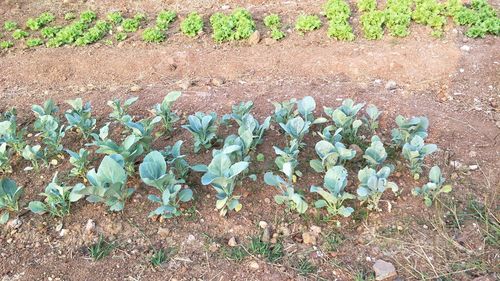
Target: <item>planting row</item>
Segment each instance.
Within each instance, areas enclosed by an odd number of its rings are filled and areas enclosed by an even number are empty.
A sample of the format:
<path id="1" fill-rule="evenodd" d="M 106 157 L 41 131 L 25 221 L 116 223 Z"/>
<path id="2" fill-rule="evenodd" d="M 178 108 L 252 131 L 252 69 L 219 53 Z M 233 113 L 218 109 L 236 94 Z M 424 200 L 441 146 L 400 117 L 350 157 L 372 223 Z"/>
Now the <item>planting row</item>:
<path id="1" fill-rule="evenodd" d="M 423 143 L 427 137 L 428 121 L 425 117 L 405 118 L 399 115 L 389 143 L 384 143 L 377 134 L 380 111 L 373 105 L 368 105 L 362 114 L 363 105 L 346 98 L 338 108 L 324 107 L 324 117 L 315 117 L 316 102 L 308 96 L 300 100 L 295 99 L 275 104 L 274 114 L 260 123 L 251 113 L 253 102 L 243 102 L 233 106 L 232 113 L 218 118 L 216 113 L 194 113 L 182 127 L 192 133 L 194 153 L 212 148 L 212 159 L 208 165 L 201 164 L 191 165 L 181 151 L 182 139 L 162 150 L 152 150 L 152 143 L 159 138 L 173 135 L 175 125 L 180 119 L 173 109 L 174 102 L 181 96 L 181 92 L 171 92 L 151 110 L 152 116 L 138 121 L 128 112 L 138 98 L 109 101 L 109 122 L 97 130 L 90 103 L 84 103 L 80 98 L 68 101 L 69 107 L 64 113 L 65 122 L 58 117 L 58 107 L 50 99 L 42 105 L 31 106 L 36 118 L 32 128 L 18 128 L 15 109 L 3 113 L 0 121 L 0 209 L 3 209 L 0 222 L 5 223 L 11 213 L 17 213 L 21 208 L 19 201 L 23 189 L 7 176 L 12 173 L 19 174 L 11 168 L 23 166 L 27 172 L 38 173 L 41 166 L 54 166 L 63 159 L 62 154 L 66 153 L 72 166 L 69 176 L 75 184 L 70 185 L 59 182 L 56 175 L 40 196 L 44 200 L 30 202 L 27 208 L 35 213 L 61 217 L 69 214 L 71 204 L 84 198 L 93 203 L 103 203 L 112 211 L 123 211 L 128 198 L 136 191 L 128 184 L 130 178 L 139 176 L 143 183 L 156 191 L 147 197 L 159 206 L 149 214 L 169 218 L 181 215 L 180 205 L 193 199 L 193 189 L 196 184 L 189 175 L 194 172 L 202 173 L 201 184 L 213 187 L 216 193 L 215 205 L 223 217 L 229 211 L 240 211 L 243 206 L 235 190 L 242 181 L 253 180 L 263 176 L 265 183 L 277 188 L 276 203 L 285 205 L 288 211 L 306 212 L 310 203 L 305 199 L 315 193 L 318 199 L 313 205 L 317 208 L 325 208 L 330 216 L 350 216 L 358 199 L 360 208 L 366 207 L 370 210 L 380 210 L 379 202 L 387 189 L 398 194 L 398 186 L 389 179 L 401 154 L 413 178 L 417 181 L 423 172 L 425 157 L 438 150 L 436 145 Z M 264 155 L 256 152 L 272 122 L 276 122 L 287 141 L 286 147 L 274 146 L 276 170 L 262 175 L 253 174 L 255 162 L 264 161 Z M 315 145 L 316 157 L 308 165 L 325 179 L 321 186 L 299 187 L 297 183 L 305 168 L 298 156 L 306 145 L 304 138 L 314 129 L 321 138 Z M 413 194 L 422 197 L 429 207 L 439 193 L 451 191 L 451 186 L 445 184 L 438 166 L 430 168 L 427 184 L 413 189 Z M 76 152 L 63 147 L 62 141 L 67 133 L 78 134 L 86 144 Z M 237 126 L 237 132 L 222 139 L 218 132 L 219 126 Z M 354 194 L 345 190 L 351 173 L 357 173 L 357 189 Z M 90 168 L 92 156 L 104 155 L 96 170 Z M 124 140 L 118 142 L 112 139 L 116 135 Z M 121 134 L 112 134 L 112 130 Z"/>
<path id="2" fill-rule="evenodd" d="M 138 13 L 130 17 L 124 17 L 120 11 L 109 12 L 104 19 L 98 19 L 94 11 L 85 11 L 78 16 L 71 12 L 64 15 L 65 23 L 59 22 L 51 12 L 45 12 L 35 18 L 29 18 L 23 25 L 11 20 L 4 21 L 4 39 L 0 43 L 0 48 L 7 49 L 13 46 L 15 41 L 23 41 L 27 47 L 36 47 L 42 45 L 49 47 L 59 47 L 65 45 L 81 46 L 91 44 L 104 39 L 104 43 L 110 45 L 127 39 L 129 35 L 142 29 L 141 35 L 144 42 L 161 43 L 166 39 L 166 32 L 170 26 L 178 17 L 175 11 L 165 10 L 158 13 L 153 26 L 148 21 L 146 14 Z M 356 5 L 360 16 L 360 28 L 365 38 L 372 40 L 383 38 L 385 28 L 391 36 L 403 37 L 408 35 L 411 21 L 428 26 L 432 29 L 432 35 L 440 37 L 449 16 L 456 24 L 467 26 L 466 35 L 473 38 L 482 37 L 488 34 L 500 35 L 500 19 L 495 11 L 486 0 L 472 0 L 471 5 L 465 5 L 459 0 L 448 0 L 443 3 L 433 0 L 405 0 L 401 1 L 389 0 L 383 9 L 379 9 L 376 0 L 359 0 Z M 228 14 L 217 12 L 209 17 L 213 40 L 218 43 L 248 39 L 256 30 L 256 25 L 251 13 L 247 9 L 239 8 Z M 328 0 L 323 7 L 323 12 L 328 22 L 328 36 L 338 40 L 354 40 L 355 36 L 350 21 L 352 12 L 347 0 Z M 180 32 L 189 37 L 197 37 L 204 29 L 205 22 L 203 16 L 196 12 L 192 12 L 184 17 L 180 24 Z M 322 27 L 322 23 L 320 16 L 312 14 L 301 14 L 296 20 L 294 28 L 300 35 Z M 269 14 L 262 20 L 272 38 L 279 41 L 286 36 L 280 16 L 276 14 Z"/>

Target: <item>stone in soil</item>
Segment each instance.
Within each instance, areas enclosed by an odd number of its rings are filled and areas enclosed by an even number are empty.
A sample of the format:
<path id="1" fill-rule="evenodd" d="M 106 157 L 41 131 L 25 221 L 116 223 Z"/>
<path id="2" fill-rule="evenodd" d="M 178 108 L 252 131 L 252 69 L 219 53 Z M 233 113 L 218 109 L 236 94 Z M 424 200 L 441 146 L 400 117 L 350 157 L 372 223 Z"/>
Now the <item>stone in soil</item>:
<path id="1" fill-rule="evenodd" d="M 385 88 L 390 91 L 395 90 L 396 90 L 397 86 L 397 84 L 394 80 L 390 80 L 386 83 Z"/>
<path id="2" fill-rule="evenodd" d="M 228 242 L 228 246 L 233 247 L 237 246 L 238 245 L 236 241 L 235 237 L 231 237 Z"/>
<path id="3" fill-rule="evenodd" d="M 316 243 L 316 234 L 313 232 L 304 232 L 302 235 L 302 239 L 304 244 L 309 245 L 315 245 Z"/>
<path id="4" fill-rule="evenodd" d="M 374 270 L 376 276 L 376 280 L 386 280 L 397 276 L 397 273 L 395 268 L 393 264 L 380 259 L 378 260 L 377 260 L 373 266 L 373 270 Z"/>
<path id="5" fill-rule="evenodd" d="M 250 45 L 255 45 L 259 43 L 261 38 L 260 32 L 258 30 L 256 31 L 249 37 L 248 41 Z"/>

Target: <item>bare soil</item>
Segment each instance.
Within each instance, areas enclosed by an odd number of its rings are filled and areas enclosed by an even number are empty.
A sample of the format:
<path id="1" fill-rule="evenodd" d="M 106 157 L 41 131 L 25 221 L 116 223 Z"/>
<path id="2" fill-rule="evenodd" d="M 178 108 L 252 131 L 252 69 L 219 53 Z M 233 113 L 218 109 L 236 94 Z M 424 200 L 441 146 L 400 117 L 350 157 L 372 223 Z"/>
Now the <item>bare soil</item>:
<path id="1" fill-rule="evenodd" d="M 21 124 L 31 124 L 34 119 L 30 107 L 51 97 L 65 111 L 65 100 L 80 97 L 91 102 L 100 126 L 104 123 L 109 112 L 105 100 L 137 96 L 139 100 L 131 110 L 137 118 L 149 116 L 148 110 L 171 90 L 182 90 L 183 95 L 175 106 L 184 117 L 197 111 L 228 113 L 236 102 L 251 100 L 255 102 L 254 114 L 262 120 L 273 112 L 272 102 L 311 95 L 318 101 L 318 115 L 323 106 L 338 106 L 344 98 L 374 104 L 383 111 L 380 134 L 388 141 L 396 115 L 412 116 L 427 115 L 431 123 L 429 141 L 438 145 L 440 150 L 427 164 L 440 164 L 455 190 L 434 207 L 426 209 L 420 199 L 411 196 L 411 188 L 424 184 L 424 179 L 414 182 L 403 167 L 394 179 L 403 191 L 399 197 L 386 195 L 383 213 L 369 213 L 367 218 L 341 219 L 342 227 L 318 219 L 319 213 L 312 212 L 302 217 L 287 213 L 272 201 L 276 191 L 263 183 L 262 176 L 265 171 L 274 169 L 272 145 L 284 146 L 286 138 L 274 127 L 258 150 L 266 155 L 266 162 L 251 164 L 260 178 L 255 182 L 246 181 L 236 192 L 243 195 L 243 209 L 222 219 L 215 210 L 214 190 L 199 183 L 200 175 L 194 173 L 189 179 L 196 196 L 193 212 L 177 219 L 161 221 L 147 220 L 147 214 L 155 207 L 145 198 L 150 191 L 137 178 L 130 181 L 137 190 L 122 214 L 109 214 L 104 206 L 81 201 L 73 206 L 71 214 L 63 220 L 23 212 L 20 218 L 22 225 L 15 230 L 7 226 L 0 230 L 0 275 L 3 280 L 260 280 L 353 280 L 358 273 L 370 275 L 375 259 L 393 262 L 400 277 L 406 279 L 470 280 L 479 277 L 498 279 L 498 236 L 468 206 L 474 200 L 485 205 L 489 217 L 500 217 L 498 201 L 500 157 L 499 135 L 500 131 L 500 40 L 497 36 L 474 40 L 466 39 L 459 28 L 449 24 L 444 38 L 434 40 L 425 26 L 413 25 L 411 35 L 403 39 L 385 38 L 374 43 L 358 37 L 353 43 L 337 42 L 326 37 L 326 26 L 303 37 L 291 32 L 283 41 L 267 45 L 263 41 L 251 47 L 247 42 L 219 45 L 212 42 L 209 32 L 196 39 L 188 39 L 179 34 L 178 20 L 169 32 L 168 40 L 160 45 L 148 45 L 133 37 L 118 46 L 106 46 L 99 43 L 88 47 L 41 48 L 29 50 L 18 47 L 0 54 L 0 111 L 17 106 Z M 82 11 L 90 7 L 103 15 L 109 10 L 144 11 L 151 15 L 166 7 L 177 9 L 181 16 L 189 11 L 198 10 L 208 16 L 226 3 L 213 0 L 198 1 L 134 1 L 62 1 L 0 1 L 0 17 L 23 21 L 29 16 L 48 10 L 60 15 L 68 11 Z M 232 237 L 246 247 L 250 237 L 260 236 L 259 221 L 265 221 L 276 230 L 284 226 L 292 232 L 290 236 L 280 238 L 285 248 L 285 257 L 279 263 L 270 263 L 258 256 L 248 256 L 242 261 L 231 261 L 225 253 L 231 248 L 226 243 Z M 251 10 L 264 37 L 268 36 L 262 26 L 262 18 L 266 12 L 279 12 L 289 25 L 301 11 L 320 13 L 321 5 L 315 1 L 227 1 L 230 7 L 244 6 Z M 68 174 L 71 165 L 65 159 L 57 167 L 43 168 L 39 176 L 24 170 L 26 162 L 17 160 L 12 177 L 26 190 L 21 203 L 42 199 L 39 195 L 57 170 L 69 184 Z M 153 145 L 159 149 L 180 139 L 185 140 L 184 149 L 190 163 L 209 163 L 211 153 L 193 154 L 191 136 L 178 127 L 171 138 L 159 138 Z M 98 232 L 119 244 L 110 257 L 97 262 L 90 261 L 86 247 L 96 239 Z M 297 183 L 305 190 L 323 180 L 308 167 L 318 136 L 309 136 L 307 149 L 301 153 L 301 170 L 307 175 Z M 153 268 L 148 261 L 153 249 L 171 247 L 176 250 L 164 266 Z M 303 244 L 300 235 L 314 225 L 321 226 L 322 232 L 316 246 Z M 305 257 L 316 267 L 316 272 L 300 277 L 296 262 Z M 76 151 L 84 142 L 69 132 L 64 145 Z M 89 218 L 96 223 L 96 234 L 87 238 L 83 230 Z M 334 236 L 344 238 L 335 250 L 326 241 Z M 356 189 L 356 175 L 351 173 L 348 190 Z M 449 165 L 451 160 L 461 162 L 467 169 L 457 169 Z M 385 85 L 390 79 L 397 83 L 396 90 L 386 90 Z M 223 137 L 231 133 L 230 129 L 221 131 Z M 470 51 L 460 50 L 463 45 L 470 46 Z M 488 233 L 497 243 L 488 242 Z M 477 169 L 468 169 L 469 165 L 478 165 Z M 62 237 L 61 228 L 68 231 Z"/>

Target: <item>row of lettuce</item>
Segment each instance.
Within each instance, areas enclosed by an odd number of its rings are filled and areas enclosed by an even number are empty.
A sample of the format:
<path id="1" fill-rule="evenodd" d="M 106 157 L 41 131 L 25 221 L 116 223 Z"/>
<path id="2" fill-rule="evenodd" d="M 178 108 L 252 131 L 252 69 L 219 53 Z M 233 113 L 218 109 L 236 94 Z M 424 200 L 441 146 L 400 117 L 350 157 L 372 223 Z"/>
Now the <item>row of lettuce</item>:
<path id="1" fill-rule="evenodd" d="M 29 18 L 23 26 L 14 21 L 8 20 L 4 22 L 5 40 L 0 42 L 0 48 L 6 49 L 15 45 L 9 37 L 17 41 L 22 40 L 28 48 L 43 45 L 50 47 L 59 47 L 65 45 L 83 46 L 102 40 L 109 45 L 125 40 L 132 34 L 142 29 L 142 38 L 145 42 L 160 43 L 167 39 L 166 31 L 178 17 L 177 12 L 170 10 L 165 10 L 158 13 L 152 27 L 144 13 L 138 13 L 130 17 L 124 17 L 120 11 L 109 12 L 104 19 L 97 19 L 97 14 L 92 11 L 84 11 L 78 16 L 71 12 L 64 15 L 65 23 L 57 25 L 55 16 L 48 11 L 35 18 Z M 360 28 L 365 38 L 374 40 L 382 38 L 386 29 L 391 36 L 404 37 L 410 33 L 411 21 L 431 27 L 433 36 L 442 36 L 448 17 L 451 17 L 456 24 L 468 27 L 465 34 L 470 37 L 483 37 L 489 34 L 500 35 L 500 20 L 494 8 L 485 0 L 473 0 L 469 5 L 465 5 L 459 0 L 449 0 L 442 2 L 435 0 L 388 0 L 382 10 L 376 0 L 360 0 L 355 3 L 360 16 Z M 209 17 L 214 42 L 234 41 L 248 39 L 256 30 L 256 24 L 250 12 L 242 7 L 229 14 L 217 12 Z M 344 0 L 328 0 L 323 7 L 323 13 L 328 23 L 328 36 L 338 40 L 355 40 L 355 35 L 351 24 L 352 12 L 349 3 Z M 184 16 L 180 24 L 181 33 L 189 37 L 195 37 L 203 32 L 205 23 L 202 15 L 196 12 Z M 295 29 L 300 35 L 320 28 L 323 23 L 320 16 L 312 14 L 300 14 L 295 21 Z M 279 40 L 286 36 L 280 16 L 276 14 L 271 14 L 264 17 L 263 21 L 272 39 Z"/>
<path id="2" fill-rule="evenodd" d="M 234 105 L 231 113 L 218 118 L 216 112 L 191 114 L 182 127 L 192 133 L 194 153 L 213 148 L 209 165 L 191 165 L 181 151 L 183 140 L 161 150 L 153 150 L 153 142 L 162 137 L 172 137 L 175 133 L 175 125 L 180 119 L 173 109 L 173 104 L 181 96 L 181 92 L 171 92 L 151 110 L 152 116 L 138 120 L 128 112 L 138 98 L 108 101 L 111 112 L 108 122 L 98 129 L 90 103 L 84 103 L 80 98 L 67 101 L 69 107 L 64 113 L 65 122 L 59 118 L 59 109 L 52 100 L 31 107 L 36 119 L 31 128 L 18 126 L 16 110 L 3 112 L 0 122 L 0 197 L 1 223 L 7 222 L 11 214 L 18 213 L 24 206 L 19 203 L 23 190 L 8 176 L 13 173 L 18 177 L 23 173 L 40 173 L 41 169 L 56 171 L 60 163 L 69 157 L 72 168 L 68 175 L 63 174 L 68 183 L 61 183 L 56 175 L 40 196 L 44 200 L 28 202 L 27 208 L 37 214 L 48 213 L 53 216 L 62 217 L 69 214 L 72 203 L 84 198 L 89 202 L 105 204 L 112 211 L 122 211 L 135 190 L 130 184 L 131 178 L 138 178 L 153 190 L 147 198 L 159 206 L 148 215 L 170 218 L 182 215 L 181 204 L 192 200 L 195 193 L 192 188 L 198 185 L 193 179 L 192 173 L 203 173 L 200 184 L 213 187 L 215 194 L 215 205 L 223 217 L 230 211 L 239 211 L 243 207 L 241 196 L 235 190 L 245 181 L 263 179 L 266 184 L 276 187 L 278 193 L 274 198 L 276 203 L 285 206 L 287 210 L 305 214 L 309 207 L 308 198 L 317 197 L 313 205 L 317 208 L 325 208 L 328 216 L 351 216 L 355 206 L 372 210 L 381 210 L 380 202 L 387 189 L 399 195 L 398 186 L 388 178 L 397 169 L 405 173 L 406 167 L 393 165 L 403 160 L 415 180 L 419 180 L 425 169 L 424 159 L 437 150 L 437 145 L 424 143 L 428 133 L 428 120 L 424 117 L 405 118 L 401 115 L 396 118 L 397 127 L 392 130 L 391 141 L 386 144 L 377 134 L 381 112 L 373 105 L 368 105 L 362 114 L 363 105 L 346 98 L 338 108 L 324 107 L 324 117 L 315 117 L 316 102 L 309 95 L 301 99 L 274 103 L 275 112 L 261 123 L 251 113 L 253 102 L 244 102 Z M 257 175 L 251 171 L 258 171 L 257 162 L 265 161 L 264 155 L 256 152 L 273 122 L 288 141 L 285 147 L 274 146 L 276 170 Z M 429 207 L 441 192 L 451 192 L 451 186 L 446 184 L 439 167 L 435 166 L 428 171 L 428 181 L 421 187 L 413 188 L 413 194 L 422 197 Z M 303 139 L 314 130 L 321 139 L 315 144 L 316 158 L 309 162 L 310 169 L 300 164 L 299 155 L 306 145 Z M 298 185 L 305 169 L 321 174 L 324 180 L 321 186 L 313 185 L 308 189 Z M 63 146 L 63 140 L 67 134 L 72 135 L 72 144 L 80 143 L 74 139 L 81 138 L 83 146 L 74 151 Z M 357 172 L 358 186 L 354 194 L 346 191 L 350 174 Z M 221 126 L 233 127 L 237 132 L 224 138 L 218 133 Z M 98 164 L 97 169 L 91 168 L 93 163 Z"/>

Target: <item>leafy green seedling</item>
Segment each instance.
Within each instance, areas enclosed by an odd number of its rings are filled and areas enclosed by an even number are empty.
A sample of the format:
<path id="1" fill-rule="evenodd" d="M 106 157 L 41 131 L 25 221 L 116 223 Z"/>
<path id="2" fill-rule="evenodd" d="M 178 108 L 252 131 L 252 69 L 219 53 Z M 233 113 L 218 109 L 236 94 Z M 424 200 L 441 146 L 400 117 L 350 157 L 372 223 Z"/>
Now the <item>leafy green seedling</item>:
<path id="1" fill-rule="evenodd" d="M 20 29 L 16 29 L 12 34 L 12 38 L 16 40 L 19 40 L 25 38 L 29 36 L 29 33 L 25 31 Z"/>
<path id="2" fill-rule="evenodd" d="M 177 15 L 175 11 L 165 10 L 158 13 L 156 20 L 156 26 L 159 30 L 163 31 L 167 30 L 170 24 L 176 19 Z"/>
<path id="3" fill-rule="evenodd" d="M 25 146 L 24 135 L 26 129 L 17 129 L 17 116 L 15 110 L 7 113 L 6 120 L 0 121 L 0 143 L 5 143 L 11 148 L 18 154 L 22 154 L 21 153 Z"/>
<path id="4" fill-rule="evenodd" d="M 34 213 L 39 214 L 49 213 L 51 216 L 58 217 L 63 217 L 69 214 L 70 212 L 71 203 L 76 202 L 84 196 L 77 192 L 85 188 L 83 184 L 79 183 L 74 186 L 64 186 L 57 183 L 57 172 L 50 184 L 46 187 L 44 192 L 39 194 L 45 197 L 44 202 L 38 201 L 33 201 L 28 204 L 28 209 Z"/>
<path id="5" fill-rule="evenodd" d="M 0 49 L 4 49 L 5 50 L 13 47 L 14 45 L 14 43 L 10 41 L 1 41 L 0 44 Z"/>
<path id="6" fill-rule="evenodd" d="M 12 173 L 12 168 L 10 163 L 11 153 L 7 146 L 7 142 L 6 144 L 5 142 L 0 144 L 0 174 Z"/>
<path id="7" fill-rule="evenodd" d="M 90 163 L 90 158 L 89 160 L 90 155 L 89 151 L 84 149 L 85 148 L 81 148 L 78 153 L 68 149 L 64 150 L 69 154 L 70 158 L 69 160 L 73 167 L 70 172 L 70 176 L 75 177 L 80 177 L 85 178 L 85 176 L 87 172 L 87 167 L 88 167 Z"/>
<path id="8" fill-rule="evenodd" d="M 141 180 L 146 184 L 154 187 L 161 192 L 161 198 L 155 195 L 149 195 L 148 199 L 161 205 L 160 207 L 150 213 L 149 216 L 161 216 L 165 218 L 170 218 L 181 215 L 179 208 L 180 202 L 187 202 L 191 200 L 193 196 L 192 190 L 188 188 L 182 188 L 183 181 L 177 180 L 174 173 L 171 171 L 167 171 L 167 164 L 162 154 L 157 151 L 151 151 L 144 159 L 139 168 Z"/>
<path id="9" fill-rule="evenodd" d="M 373 133 L 378 129 L 379 125 L 379 118 L 382 112 L 380 112 L 376 106 L 369 104 L 365 110 L 367 115 L 362 117 L 362 120 L 369 130 Z"/>
<path id="10" fill-rule="evenodd" d="M 76 18 L 76 14 L 72 12 L 69 12 L 64 14 L 64 19 L 68 21 L 73 20 Z"/>
<path id="11" fill-rule="evenodd" d="M 297 116 L 298 113 L 295 111 L 295 107 L 297 102 L 295 98 L 290 99 L 292 100 L 281 102 L 273 102 L 274 107 L 275 107 L 273 118 L 277 123 L 281 123 L 285 124 L 291 119 Z"/>
<path id="12" fill-rule="evenodd" d="M 233 41 L 238 40 L 247 39 L 254 33 L 255 29 L 255 23 L 250 12 L 246 9 L 238 8 L 232 14 L 228 15 L 221 13 L 217 13 L 213 14 L 210 18 L 210 22 L 212 26 L 213 32 L 212 38 L 218 43 L 229 41 Z"/>
<path id="13" fill-rule="evenodd" d="M 352 207 L 345 207 L 342 203 L 346 200 L 357 198 L 355 196 L 344 191 L 347 184 L 347 170 L 342 166 L 334 166 L 327 171 L 324 178 L 324 188 L 316 186 L 311 186 L 310 191 L 319 194 L 323 199 L 318 200 L 314 203 L 316 208 L 326 208 L 329 214 L 334 215 L 340 215 L 344 217 L 350 216 L 354 210 Z"/>
<path id="14" fill-rule="evenodd" d="M 422 171 L 423 162 L 425 157 L 431 154 L 437 150 L 437 146 L 434 144 L 425 144 L 423 139 L 420 136 L 416 135 L 410 142 L 405 144 L 402 151 L 403 157 L 409 162 L 409 166 L 412 174 L 415 180 L 418 180 Z"/>
<path id="15" fill-rule="evenodd" d="M 98 20 L 93 27 L 90 28 L 79 37 L 75 40 L 75 45 L 80 46 L 88 45 L 96 42 L 100 40 L 105 37 L 107 33 L 108 34 L 111 29 L 111 24 L 103 20 Z"/>
<path id="16" fill-rule="evenodd" d="M 324 6 L 324 11 L 326 16 L 329 21 L 329 27 L 327 33 L 329 37 L 339 40 L 351 41 L 355 38 L 352 27 L 349 22 L 349 19 L 351 15 L 351 11 L 348 3 L 344 0 L 329 0 Z"/>
<path id="17" fill-rule="evenodd" d="M 8 221 L 10 216 L 10 212 L 19 212 L 19 199 L 23 192 L 22 188 L 17 186 L 14 180 L 6 178 L 2 178 L 0 181 L 0 210 L 3 210 L 2 214 L 0 214 L 0 224 L 4 224 Z"/>
<path id="18" fill-rule="evenodd" d="M 7 31 L 13 31 L 17 29 L 18 27 L 18 26 L 17 22 L 8 20 L 4 22 L 4 30 Z"/>
<path id="19" fill-rule="evenodd" d="M 160 28 L 156 27 L 145 28 L 142 34 L 142 37 L 143 41 L 150 43 L 159 43 L 163 42 L 166 38 L 166 36 L 165 34 Z"/>
<path id="20" fill-rule="evenodd" d="M 214 112 L 207 114 L 200 112 L 196 112 L 195 115 L 190 115 L 188 118 L 188 124 L 181 126 L 191 132 L 193 136 L 194 140 L 194 151 L 195 153 L 199 152 L 202 147 L 209 149 L 212 145 L 213 141 L 217 138 L 217 116 Z"/>
<path id="21" fill-rule="evenodd" d="M 45 160 L 43 152 L 41 150 L 41 146 L 39 145 L 29 146 L 31 145 L 26 145 L 23 150 L 22 149 L 21 155 L 25 160 L 30 161 L 32 166 L 35 170 L 37 173 L 39 170 L 39 160 Z"/>
<path id="22" fill-rule="evenodd" d="M 31 30 L 38 30 L 42 28 L 51 22 L 55 19 L 55 17 L 52 13 L 48 12 L 46 12 L 41 14 L 38 18 L 29 18 L 26 23 L 26 27 L 27 27 Z"/>
<path id="23" fill-rule="evenodd" d="M 303 145 L 302 141 L 305 136 L 309 131 L 310 125 L 311 127 L 312 122 L 308 121 L 305 121 L 299 116 L 289 120 L 286 124 L 280 123 L 280 126 L 291 139 L 291 140 L 295 140 L 300 144 L 298 145 Z"/>
<path id="24" fill-rule="evenodd" d="M 398 126 L 398 128 L 392 130 L 391 135 L 392 133 L 392 142 L 398 146 L 402 146 L 406 143 L 410 142 L 415 136 L 418 136 L 425 140 L 428 135 L 427 129 L 428 131 L 429 122 L 426 117 L 415 117 L 407 119 L 400 115 L 397 116 L 395 121 Z"/>
<path id="25" fill-rule="evenodd" d="M 191 12 L 181 23 L 181 29 L 182 33 L 189 37 L 194 37 L 198 35 L 203 30 L 204 24 L 202 16 L 200 15 L 196 12 Z"/>
<path id="26" fill-rule="evenodd" d="M 357 139 L 357 133 L 359 128 L 362 124 L 361 120 L 357 119 L 357 115 L 359 111 L 363 108 L 364 104 L 360 103 L 356 105 L 352 99 L 344 99 L 340 107 L 334 109 L 327 107 L 323 108 L 326 114 L 331 117 L 337 128 L 342 128 L 342 136 L 351 141 Z"/>
<path id="27" fill-rule="evenodd" d="M 345 163 L 345 162 L 354 158 L 356 154 L 356 151 L 345 147 L 344 143 L 338 142 L 334 144 L 324 140 L 320 140 L 315 146 L 316 153 L 321 159 L 314 159 L 310 161 L 310 165 L 316 172 L 321 173 L 325 172 L 337 165 Z"/>
<path id="28" fill-rule="evenodd" d="M 132 134 L 136 136 L 138 140 L 138 143 L 142 146 L 145 151 L 149 151 L 152 142 L 154 138 L 153 133 L 155 126 L 161 121 L 161 117 L 157 116 L 156 117 L 143 119 L 137 122 L 130 121 L 125 123 L 126 127 L 132 130 Z"/>
<path id="29" fill-rule="evenodd" d="M 114 26 L 118 25 L 123 22 L 123 17 L 120 11 L 114 11 L 109 13 L 108 13 L 106 17 L 107 17 L 108 21 L 112 23 Z"/>
<path id="30" fill-rule="evenodd" d="M 434 202 L 439 194 L 444 193 L 448 193 L 452 191 L 452 185 L 444 185 L 446 179 L 442 176 L 440 168 L 437 166 L 433 166 L 429 173 L 429 182 L 421 187 L 415 187 L 412 191 L 412 195 L 423 197 L 425 205 L 428 207 L 432 206 L 433 200 Z"/>
<path id="31" fill-rule="evenodd" d="M 192 168 L 184 157 L 186 156 L 181 154 L 181 149 L 183 142 L 182 140 L 178 140 L 173 146 L 168 146 L 161 152 L 167 163 L 170 167 L 170 170 L 175 174 L 177 178 L 185 180 L 190 172 Z"/>
<path id="32" fill-rule="evenodd" d="M 269 28 L 271 32 L 271 37 L 275 40 L 279 40 L 285 37 L 285 32 L 281 31 L 282 25 L 279 15 L 275 14 L 270 14 L 272 15 L 269 15 L 264 18 L 264 22 L 265 26 Z"/>
<path id="33" fill-rule="evenodd" d="M 106 241 L 102 235 L 100 235 L 98 241 L 94 244 L 88 247 L 88 249 L 90 256 L 94 262 L 102 259 L 108 256 L 117 246 L 114 242 L 110 242 Z"/>
<path id="34" fill-rule="evenodd" d="M 91 117 L 91 113 L 92 109 L 89 101 L 84 104 L 81 98 L 77 98 L 77 99 L 65 101 L 72 107 L 68 110 L 64 114 L 68 122 L 69 126 L 68 128 L 76 128 L 80 134 L 82 134 L 83 138 L 87 140 L 95 128 L 96 123 L 96 119 Z"/>
<path id="35" fill-rule="evenodd" d="M 163 131 L 166 133 L 172 133 L 174 124 L 180 120 L 179 116 L 172 110 L 172 106 L 177 99 L 181 96 L 181 92 L 171 92 L 166 95 L 161 104 L 156 104 L 152 110 L 155 115 L 161 117 L 162 122 L 163 126 Z"/>
<path id="36" fill-rule="evenodd" d="M 285 204 L 288 210 L 293 211 L 297 211 L 300 215 L 306 212 L 308 208 L 307 202 L 305 201 L 304 196 L 296 192 L 293 183 L 293 170 L 290 163 L 288 162 L 283 165 L 283 171 L 288 179 L 289 180 L 285 180 L 279 176 L 275 175 L 271 172 L 267 172 L 264 176 L 264 180 L 266 184 L 276 187 L 280 191 L 279 195 L 274 196 L 274 199 L 277 204 Z"/>
<path id="37" fill-rule="evenodd" d="M 387 153 L 385 149 L 383 144 L 378 136 L 374 135 L 371 139 L 371 142 L 370 147 L 367 148 L 363 156 L 367 163 L 371 168 L 375 168 L 383 164 L 387 157 Z"/>
<path id="38" fill-rule="evenodd" d="M 224 153 L 216 154 L 206 169 L 206 173 L 202 176 L 201 181 L 203 185 L 211 185 L 217 193 L 216 196 L 217 201 L 216 204 L 216 208 L 220 210 L 220 215 L 225 216 L 228 210 L 234 210 L 238 212 L 242 208 L 242 204 L 239 201 L 240 196 L 236 196 L 233 194 L 235 186 L 238 182 L 239 175 L 248 168 L 250 162 L 240 161 L 241 162 L 232 163 L 230 157 Z"/>
<path id="39" fill-rule="evenodd" d="M 398 190 L 398 186 L 393 182 L 388 181 L 388 178 L 392 170 L 388 167 L 383 167 L 377 173 L 373 168 L 366 167 L 358 172 L 358 178 L 360 182 L 357 191 L 358 198 L 363 202 L 367 202 L 368 204 L 367 208 L 370 210 L 380 210 L 379 205 L 380 198 L 387 189 L 391 189 L 395 194 Z"/>
<path id="40" fill-rule="evenodd" d="M 321 21 L 318 16 L 314 15 L 300 15 L 297 19 L 296 21 L 295 28 L 299 33 L 299 34 L 303 35 L 307 32 L 309 32 L 320 28 L 322 24 Z"/>
<path id="41" fill-rule="evenodd" d="M 133 97 L 124 101 L 122 105 L 121 100 L 117 99 L 110 101 L 107 102 L 107 105 L 112 108 L 112 112 L 109 115 L 110 118 L 120 123 L 124 124 L 124 123 L 132 121 L 132 118 L 127 112 L 130 106 L 132 106 L 138 99 L 138 97 Z"/>

